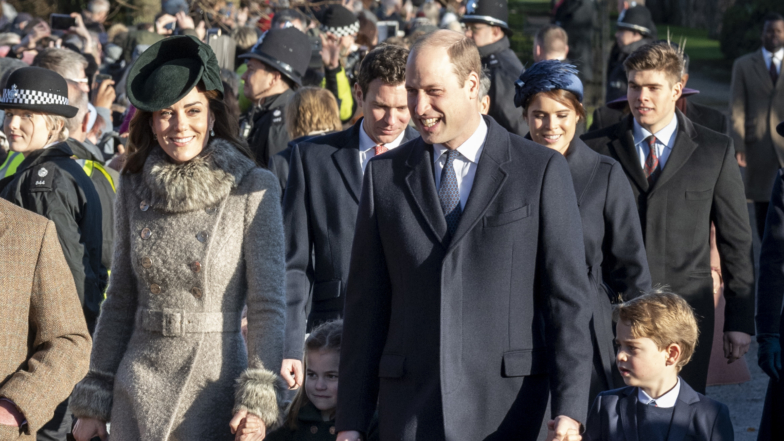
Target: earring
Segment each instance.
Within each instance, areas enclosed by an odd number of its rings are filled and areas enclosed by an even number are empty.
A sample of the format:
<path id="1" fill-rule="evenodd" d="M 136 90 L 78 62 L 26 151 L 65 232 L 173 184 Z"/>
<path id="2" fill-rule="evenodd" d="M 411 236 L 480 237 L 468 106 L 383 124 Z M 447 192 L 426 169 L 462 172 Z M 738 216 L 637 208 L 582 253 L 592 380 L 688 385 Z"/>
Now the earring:
<path id="1" fill-rule="evenodd" d="M 210 136 L 213 136 L 214 138 L 215 134 L 215 133 L 213 129 L 211 129 L 210 132 Z"/>

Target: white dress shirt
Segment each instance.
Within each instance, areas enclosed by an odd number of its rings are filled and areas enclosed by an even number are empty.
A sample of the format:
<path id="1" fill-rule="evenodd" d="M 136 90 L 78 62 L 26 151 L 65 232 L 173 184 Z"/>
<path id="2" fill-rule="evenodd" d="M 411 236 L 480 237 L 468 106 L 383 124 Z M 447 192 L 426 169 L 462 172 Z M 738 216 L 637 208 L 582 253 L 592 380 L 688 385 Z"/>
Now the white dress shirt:
<path id="1" fill-rule="evenodd" d="M 673 114 L 671 122 L 666 126 L 653 135 L 656 139 L 654 146 L 657 155 L 659 159 L 659 167 L 663 170 L 670 155 L 676 139 L 676 134 L 678 125 L 677 116 Z M 648 130 L 644 128 L 634 119 L 633 126 L 633 141 L 639 156 L 641 166 L 644 170 L 646 159 L 650 150 L 647 138 L 652 135 Z"/>
<path id="2" fill-rule="evenodd" d="M 461 209 L 465 209 L 466 203 L 473 185 L 478 163 L 483 149 L 488 130 L 488 128 L 483 118 L 480 118 L 480 122 L 479 126 L 472 136 L 456 149 L 460 153 L 453 163 L 453 166 L 455 170 L 460 197 Z M 442 171 L 446 163 L 447 155 L 445 154 L 449 149 L 441 144 L 434 144 L 434 156 L 433 154 L 436 190 L 440 190 L 441 177 Z"/>
<path id="3" fill-rule="evenodd" d="M 681 387 L 679 377 L 676 385 L 669 391 L 657 399 L 652 398 L 640 388 L 638 386 L 638 401 L 646 405 L 650 404 L 651 401 L 655 401 L 656 407 L 663 408 L 670 408 L 674 407 L 677 401 Z"/>
<path id="4" fill-rule="evenodd" d="M 781 74 L 781 69 L 782 61 L 784 58 L 784 48 L 780 49 L 774 53 L 772 53 L 763 47 L 762 51 L 765 62 L 766 69 L 770 72 L 770 63 L 773 62 L 779 75 Z"/>
<path id="5" fill-rule="evenodd" d="M 360 131 L 359 138 L 360 136 L 359 149 L 359 159 L 363 174 L 369 161 L 375 156 L 375 151 L 374 147 L 377 145 L 366 132 L 364 126 L 364 119 Z M 392 150 L 401 144 L 405 134 L 405 128 L 394 141 L 384 144 L 387 149 Z"/>

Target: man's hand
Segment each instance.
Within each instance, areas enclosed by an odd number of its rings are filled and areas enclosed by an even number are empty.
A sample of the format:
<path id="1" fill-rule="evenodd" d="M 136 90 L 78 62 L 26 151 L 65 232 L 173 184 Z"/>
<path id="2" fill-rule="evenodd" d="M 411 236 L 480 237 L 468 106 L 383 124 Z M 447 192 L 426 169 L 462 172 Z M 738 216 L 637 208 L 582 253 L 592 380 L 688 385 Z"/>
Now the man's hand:
<path id="1" fill-rule="evenodd" d="M 83 53 L 91 53 L 93 45 L 92 38 L 89 32 L 86 28 L 83 21 L 82 15 L 78 13 L 74 12 L 69 15 L 75 20 L 75 26 L 70 27 L 69 31 L 81 37 L 84 41 Z"/>
<path id="2" fill-rule="evenodd" d="M 20 427 L 25 419 L 23 415 L 17 410 L 14 404 L 3 399 L 0 403 L 0 425 L 10 426 L 15 427 Z"/>
<path id="3" fill-rule="evenodd" d="M 282 365 L 280 373 L 282 377 L 287 383 L 289 388 L 293 390 L 303 385 L 303 369 L 302 362 L 297 359 L 283 359 Z"/>
<path id="4" fill-rule="evenodd" d="M 582 439 L 580 435 L 581 424 L 575 420 L 569 417 L 561 415 L 548 422 L 548 432 L 547 441 L 579 441 Z"/>
<path id="5" fill-rule="evenodd" d="M 361 437 L 359 432 L 355 431 L 342 431 L 344 432 L 339 432 L 337 436 L 336 441 L 361 441 Z"/>
<path id="6" fill-rule="evenodd" d="M 320 36 L 322 43 L 322 49 L 321 53 L 324 66 L 328 69 L 337 69 L 340 65 L 340 40 L 334 34 L 322 33 L 318 36 Z"/>
<path id="7" fill-rule="evenodd" d="M 103 81 L 99 84 L 93 82 L 93 93 L 92 104 L 96 107 L 100 107 L 110 109 L 116 97 L 116 92 L 114 88 L 114 80 L 108 79 Z"/>
<path id="8" fill-rule="evenodd" d="M 758 364 L 763 371 L 772 379 L 777 382 L 780 381 L 780 373 L 782 369 L 780 338 L 778 334 L 757 334 L 757 341 L 759 342 L 758 355 Z"/>
<path id="9" fill-rule="evenodd" d="M 97 419 L 91 418 L 78 418 L 72 431 L 72 435 L 76 441 L 88 441 L 95 437 L 99 437 L 103 441 L 108 441 L 108 434 L 106 428 L 106 423 Z"/>
<path id="10" fill-rule="evenodd" d="M 171 15 L 167 14 L 163 14 L 156 20 L 155 25 L 155 30 L 157 34 L 164 35 L 169 35 L 173 33 L 173 30 L 165 28 L 166 25 L 176 22 L 177 18 Z"/>
<path id="11" fill-rule="evenodd" d="M 195 29 L 194 19 L 188 15 L 183 11 L 179 11 L 175 16 L 177 23 L 177 27 L 181 29 Z"/>
<path id="12" fill-rule="evenodd" d="M 50 35 L 51 35 L 51 30 L 48 24 L 42 21 L 33 26 L 32 30 L 26 34 L 24 38 L 21 41 L 19 45 L 20 48 L 29 49 L 33 49 L 36 47 L 36 43 L 41 39 Z"/>
<path id="13" fill-rule="evenodd" d="M 736 159 L 740 167 L 746 167 L 746 157 L 745 152 L 737 152 L 736 155 Z"/>
<path id="14" fill-rule="evenodd" d="M 728 364 L 730 364 L 744 356 L 748 352 L 751 340 L 750 335 L 742 332 L 734 331 L 724 332 L 724 346 L 723 344 L 725 358 L 728 358 Z"/>

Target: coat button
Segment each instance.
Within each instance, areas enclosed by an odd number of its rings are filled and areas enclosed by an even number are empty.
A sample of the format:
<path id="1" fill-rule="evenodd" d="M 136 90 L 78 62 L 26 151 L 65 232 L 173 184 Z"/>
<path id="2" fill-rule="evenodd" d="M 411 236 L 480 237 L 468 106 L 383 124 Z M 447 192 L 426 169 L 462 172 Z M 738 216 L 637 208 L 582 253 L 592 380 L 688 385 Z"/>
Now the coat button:
<path id="1" fill-rule="evenodd" d="M 335 430 L 336 430 L 334 426 L 332 426 L 331 428 L 330 426 L 329 432 L 331 435 L 335 435 L 336 434 Z"/>
<path id="2" fill-rule="evenodd" d="M 146 201 L 142 201 L 140 204 L 140 210 L 144 212 L 145 212 L 149 209 L 149 205 Z"/>
<path id="3" fill-rule="evenodd" d="M 201 271 L 202 267 L 202 265 L 197 261 L 196 261 L 192 263 L 191 268 L 193 272 L 197 273 Z"/>
<path id="4" fill-rule="evenodd" d="M 152 264 L 152 262 L 150 258 L 148 257 L 144 257 L 142 260 L 142 266 L 145 268 L 151 268 Z"/>
<path id="5" fill-rule="evenodd" d="M 199 242 L 204 243 L 207 239 L 207 233 L 205 232 L 201 232 L 197 234 L 196 237 Z"/>
<path id="6" fill-rule="evenodd" d="M 152 294 L 156 294 L 154 295 L 160 294 L 161 290 L 161 288 L 159 285 L 155 284 L 151 284 L 150 286 L 150 290 Z"/>
<path id="7" fill-rule="evenodd" d="M 315 426 L 312 426 L 310 430 L 312 434 L 316 434 L 318 430 L 317 426 L 313 425 Z"/>
<path id="8" fill-rule="evenodd" d="M 145 240 L 149 239 L 151 236 L 151 230 L 148 228 L 144 228 L 141 232 L 141 238 Z"/>
<path id="9" fill-rule="evenodd" d="M 202 291 L 201 289 L 197 287 L 193 287 L 191 291 L 194 297 L 199 298 L 199 300 L 202 296 Z"/>
<path id="10" fill-rule="evenodd" d="M 216 212 L 217 208 L 213 206 L 214 207 L 209 207 L 205 210 L 207 214 L 214 214 Z"/>

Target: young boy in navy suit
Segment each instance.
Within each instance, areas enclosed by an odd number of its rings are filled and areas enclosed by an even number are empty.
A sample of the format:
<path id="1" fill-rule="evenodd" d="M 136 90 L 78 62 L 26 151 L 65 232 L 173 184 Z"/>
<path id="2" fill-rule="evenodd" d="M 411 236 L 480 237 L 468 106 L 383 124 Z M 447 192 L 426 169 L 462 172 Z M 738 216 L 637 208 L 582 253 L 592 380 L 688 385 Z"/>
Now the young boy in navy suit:
<path id="1" fill-rule="evenodd" d="M 601 393 L 594 402 L 589 414 L 584 441 L 672 441 L 676 440 L 733 441 L 734 433 L 727 406 L 694 391 L 679 375 L 680 370 L 688 363 L 696 347 L 699 333 L 693 310 L 684 299 L 675 294 L 657 291 L 637 298 L 618 306 L 615 313 L 618 320 L 616 336 L 617 349 L 616 364 L 627 387 Z"/>

